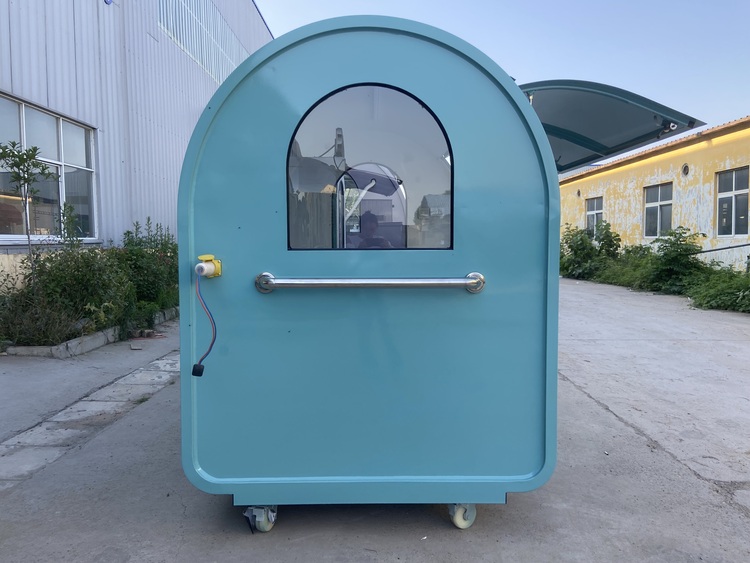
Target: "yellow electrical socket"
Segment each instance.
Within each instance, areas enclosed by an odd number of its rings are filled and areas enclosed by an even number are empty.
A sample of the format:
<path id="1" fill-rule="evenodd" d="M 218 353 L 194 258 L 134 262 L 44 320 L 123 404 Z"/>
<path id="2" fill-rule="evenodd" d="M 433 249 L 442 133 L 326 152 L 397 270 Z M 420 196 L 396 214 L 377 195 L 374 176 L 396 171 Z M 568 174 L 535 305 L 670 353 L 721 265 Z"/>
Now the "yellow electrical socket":
<path id="1" fill-rule="evenodd" d="M 222 265 L 221 260 L 216 259 L 214 255 L 210 254 L 204 254 L 198 256 L 198 260 L 207 265 L 207 266 L 208 270 L 213 272 L 205 276 L 208 278 L 218 277 L 222 275 Z M 209 264 L 212 266 L 208 266 Z"/>

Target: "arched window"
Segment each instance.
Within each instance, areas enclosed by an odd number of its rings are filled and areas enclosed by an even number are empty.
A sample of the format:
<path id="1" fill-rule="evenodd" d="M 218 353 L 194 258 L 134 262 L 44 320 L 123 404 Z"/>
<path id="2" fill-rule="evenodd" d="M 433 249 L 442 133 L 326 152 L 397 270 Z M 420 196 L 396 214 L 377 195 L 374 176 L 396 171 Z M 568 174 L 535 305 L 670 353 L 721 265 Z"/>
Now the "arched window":
<path id="1" fill-rule="evenodd" d="M 300 123 L 290 145 L 287 162 L 288 194 L 288 249 L 452 249 L 452 157 L 449 143 L 442 127 L 432 112 L 416 98 L 398 89 L 380 85 L 356 85 L 335 92 L 315 104 Z"/>

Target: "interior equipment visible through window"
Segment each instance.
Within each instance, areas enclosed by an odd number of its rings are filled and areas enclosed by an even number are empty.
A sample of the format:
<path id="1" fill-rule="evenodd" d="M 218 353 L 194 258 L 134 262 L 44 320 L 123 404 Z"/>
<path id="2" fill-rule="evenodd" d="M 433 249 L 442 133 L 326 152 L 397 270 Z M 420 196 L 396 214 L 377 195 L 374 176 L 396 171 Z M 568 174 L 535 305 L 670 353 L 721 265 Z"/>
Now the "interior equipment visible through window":
<path id="1" fill-rule="evenodd" d="M 288 245 L 290 249 L 347 249 L 370 250 L 397 249 L 452 249 L 452 155 L 446 135 L 434 115 L 419 100 L 395 88 L 377 85 L 357 85 L 336 92 L 316 104 L 302 120 L 290 145 L 287 166 L 288 190 Z"/>

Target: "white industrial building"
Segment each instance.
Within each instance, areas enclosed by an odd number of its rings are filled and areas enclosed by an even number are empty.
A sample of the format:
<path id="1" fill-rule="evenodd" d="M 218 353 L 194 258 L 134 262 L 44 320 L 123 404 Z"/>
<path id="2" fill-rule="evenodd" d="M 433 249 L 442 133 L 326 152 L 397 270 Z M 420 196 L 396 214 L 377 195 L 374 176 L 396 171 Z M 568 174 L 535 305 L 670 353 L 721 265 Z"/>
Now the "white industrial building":
<path id="1" fill-rule="evenodd" d="M 39 146 L 42 157 L 59 179 L 37 184 L 38 191 L 27 217 L 23 216 L 20 198 L 9 185 L 9 174 L 0 171 L 0 261 L 24 250 L 26 220 L 36 241 L 48 240 L 56 232 L 62 201 L 74 206 L 80 236 L 88 243 L 119 243 L 124 231 L 149 217 L 176 233 L 176 210 L 179 176 L 185 149 L 199 115 L 221 82 L 246 57 L 273 38 L 253 0 L 0 0 L 0 142 L 19 141 L 24 147 Z"/>

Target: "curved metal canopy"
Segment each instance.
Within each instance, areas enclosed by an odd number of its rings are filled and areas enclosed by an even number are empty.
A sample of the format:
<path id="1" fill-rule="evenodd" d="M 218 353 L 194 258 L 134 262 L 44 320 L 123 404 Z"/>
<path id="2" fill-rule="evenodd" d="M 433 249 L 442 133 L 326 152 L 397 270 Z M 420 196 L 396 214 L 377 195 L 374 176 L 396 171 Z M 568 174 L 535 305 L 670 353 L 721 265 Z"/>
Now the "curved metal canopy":
<path id="1" fill-rule="evenodd" d="M 607 85 L 592 82 L 572 80 L 550 80 L 520 85 L 521 90 L 526 94 L 542 123 L 549 140 L 559 173 L 584 166 L 684 132 L 689 129 L 706 124 L 701 121 L 631 92 Z"/>

